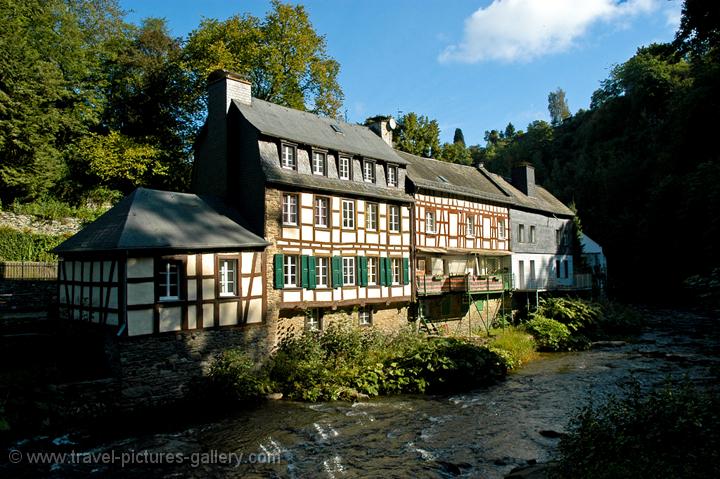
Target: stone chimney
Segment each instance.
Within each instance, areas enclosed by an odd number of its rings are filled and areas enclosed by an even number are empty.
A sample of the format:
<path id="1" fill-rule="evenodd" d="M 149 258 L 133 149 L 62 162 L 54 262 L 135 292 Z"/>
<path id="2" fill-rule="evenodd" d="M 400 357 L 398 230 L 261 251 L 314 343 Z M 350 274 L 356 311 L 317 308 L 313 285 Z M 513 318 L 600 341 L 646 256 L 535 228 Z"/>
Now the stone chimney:
<path id="1" fill-rule="evenodd" d="M 201 194 L 211 194 L 223 197 L 227 195 L 228 189 L 227 181 L 230 173 L 228 147 L 228 113 L 232 100 L 251 105 L 251 83 L 238 74 L 224 70 L 216 70 L 209 75 L 207 84 L 208 94 L 208 114 L 206 122 L 207 131 L 204 140 L 196 145 L 195 158 L 193 174 L 193 192 Z"/>
<path id="2" fill-rule="evenodd" d="M 528 163 L 523 163 L 512 168 L 511 183 L 514 187 L 518 189 L 528 196 L 533 197 L 536 195 L 535 175 L 534 167 Z"/>
<path id="3" fill-rule="evenodd" d="M 395 119 L 389 116 L 386 117 L 380 116 L 370 119 L 366 124 L 371 130 L 379 136 L 391 147 L 393 146 L 393 131 L 397 126 Z"/>

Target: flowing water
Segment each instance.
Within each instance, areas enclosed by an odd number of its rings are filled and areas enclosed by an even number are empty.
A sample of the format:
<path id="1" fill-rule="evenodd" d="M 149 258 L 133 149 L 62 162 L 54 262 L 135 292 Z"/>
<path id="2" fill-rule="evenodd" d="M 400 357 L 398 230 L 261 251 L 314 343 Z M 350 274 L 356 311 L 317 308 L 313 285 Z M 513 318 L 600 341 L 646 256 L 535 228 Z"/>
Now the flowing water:
<path id="1" fill-rule="evenodd" d="M 502 477 L 515 467 L 550 460 L 559 440 L 556 433 L 566 431 L 570 417 L 592 396 L 598 398 L 610 393 L 621 393 L 621 386 L 635 378 L 645 387 L 665 380 L 669 375 L 678 379 L 687 376 L 700 384 L 717 380 L 720 326 L 714 318 L 687 313 L 653 311 L 648 329 L 633 343 L 609 344 L 586 352 L 546 355 L 495 386 L 455 396 L 404 396 L 375 399 L 354 404 L 342 402 L 311 404 L 278 401 L 222 419 L 202 424 L 111 439 L 69 436 L 55 439 L 58 450 L 81 452 L 92 464 L 56 464 L 42 471 L 53 477 L 279 477 L 286 478 L 415 477 Z M 103 453 L 116 455 L 113 465 L 97 464 Z M 135 464 L 120 465 L 122 453 Z"/>

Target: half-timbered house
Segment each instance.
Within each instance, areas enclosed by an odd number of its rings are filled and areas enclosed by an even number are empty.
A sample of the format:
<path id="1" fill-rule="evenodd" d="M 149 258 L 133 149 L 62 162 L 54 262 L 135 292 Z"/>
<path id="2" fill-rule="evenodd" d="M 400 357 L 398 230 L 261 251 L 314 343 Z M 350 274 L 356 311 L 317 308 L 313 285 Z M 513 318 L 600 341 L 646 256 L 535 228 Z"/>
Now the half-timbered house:
<path id="1" fill-rule="evenodd" d="M 499 187 L 488 175 L 473 167 L 424 158 L 402 152 L 397 153 L 408 162 L 408 177 L 415 200 L 415 248 L 416 292 L 420 316 L 438 321 L 457 319 L 462 321 L 453 325 L 445 324 L 444 328 L 455 328 L 466 334 L 473 329 L 472 322 L 476 318 L 475 327 L 482 326 L 476 319 L 482 319 L 485 324 L 499 313 L 504 303 L 505 294 L 512 286 L 510 271 L 510 224 L 508 207 L 513 197 Z"/>
<path id="2" fill-rule="evenodd" d="M 206 127 L 197 144 L 194 183 L 195 192 L 219 194 L 237 207 L 248 220 L 254 232 L 268 241 L 266 272 L 267 317 L 279 335 L 291 329 L 322 328 L 325 323 L 344 317 L 359 325 L 372 325 L 386 329 L 396 329 L 407 321 L 407 307 L 411 299 L 410 265 L 412 197 L 405 192 L 406 162 L 387 144 L 391 133 L 388 121 L 377 125 L 386 141 L 368 128 L 284 107 L 251 97 L 251 84 L 231 72 L 219 71 L 209 81 L 209 111 Z"/>

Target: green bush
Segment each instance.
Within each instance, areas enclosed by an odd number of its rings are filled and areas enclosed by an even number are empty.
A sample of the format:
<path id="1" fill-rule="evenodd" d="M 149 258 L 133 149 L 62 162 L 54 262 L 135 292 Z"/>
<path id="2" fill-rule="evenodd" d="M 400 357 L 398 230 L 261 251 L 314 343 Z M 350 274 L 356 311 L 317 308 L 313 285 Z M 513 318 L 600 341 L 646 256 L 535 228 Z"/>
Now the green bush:
<path id="1" fill-rule="evenodd" d="M 638 311 L 631 307 L 620 303 L 608 301 L 602 304 L 602 314 L 596 325 L 593 335 L 598 338 L 605 338 L 622 337 L 634 334 L 638 334 L 645 322 L 643 317 Z"/>
<path id="2" fill-rule="evenodd" d="M 570 331 L 566 325 L 556 320 L 544 317 L 536 313 L 530 321 L 525 324 L 525 328 L 535 339 L 540 350 L 551 351 L 558 351 L 569 349 Z"/>
<path id="3" fill-rule="evenodd" d="M 538 309 L 536 313 L 541 316 L 555 320 L 567 326 L 571 333 L 588 331 L 597 322 L 602 313 L 602 309 L 600 305 L 596 303 L 576 298 L 558 297 L 552 297 L 541 300 Z"/>
<path id="4" fill-rule="evenodd" d="M 569 434 L 562 438 L 559 446 L 560 460 L 557 475 L 562 478 L 606 479 L 625 477 L 650 478 L 703 478 L 720 477 L 720 401 L 716 393 L 700 392 L 688 382 L 681 384 L 670 382 L 647 393 L 642 391 L 637 382 L 628 387 L 625 398 L 612 397 L 604 404 L 596 406 L 591 402 L 571 422 Z"/>
<path id="5" fill-rule="evenodd" d="M 225 350 L 212 362 L 209 373 L 210 383 L 214 398 L 219 398 L 234 401 L 244 401 L 256 399 L 263 396 L 272 391 L 272 386 L 264 370 L 257 368 L 255 363 L 241 350 L 237 349 Z"/>
<path id="6" fill-rule="evenodd" d="M 60 235 L 46 235 L 33 233 L 23 232 L 7 227 L 0 227 L 0 261 L 55 261 L 58 257 L 49 251 L 66 239 L 66 236 Z"/>
<path id="7" fill-rule="evenodd" d="M 537 356 L 536 351 L 537 346 L 533 336 L 522 330 L 511 326 L 501 330 L 494 330 L 495 335 L 488 345 L 490 349 L 504 358 L 507 364 L 509 369 L 515 369 L 532 360 Z"/>
<path id="8" fill-rule="evenodd" d="M 57 221 L 67 218 L 77 218 L 84 222 L 90 222 L 96 219 L 106 211 L 107 207 L 100 207 L 74 206 L 52 197 L 38 199 L 29 203 L 20 203 L 16 200 L 10 208 L 13 213 L 34 216 L 40 219 Z M 118 200 L 118 195 L 111 192 L 104 192 L 97 193 L 103 198 L 110 199 L 114 202 Z"/>
<path id="9" fill-rule="evenodd" d="M 446 338 L 429 338 L 408 329 L 396 334 L 385 334 L 372 329 L 360 329 L 344 323 L 333 323 L 323 333 L 307 332 L 300 336 L 290 337 L 283 341 L 269 366 L 269 377 L 275 382 L 287 398 L 311 401 L 343 399 L 352 399 L 361 394 L 371 396 L 386 394 L 459 391 L 489 383 L 505 375 L 508 367 L 502 357 L 486 348 L 474 345 L 461 340 Z"/>

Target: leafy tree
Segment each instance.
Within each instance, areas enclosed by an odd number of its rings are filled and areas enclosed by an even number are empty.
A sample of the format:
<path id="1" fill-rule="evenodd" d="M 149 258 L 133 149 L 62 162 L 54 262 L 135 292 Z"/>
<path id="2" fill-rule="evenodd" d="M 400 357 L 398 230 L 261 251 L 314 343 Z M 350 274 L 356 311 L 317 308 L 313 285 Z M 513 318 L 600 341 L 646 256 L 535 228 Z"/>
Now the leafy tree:
<path id="1" fill-rule="evenodd" d="M 685 0 L 682 9 L 681 23 L 678 32 L 676 32 L 675 46 L 681 53 L 690 52 L 696 55 L 705 55 L 720 44 L 720 4 L 703 0 Z"/>
<path id="2" fill-rule="evenodd" d="M 551 124 L 554 126 L 558 125 L 571 116 L 566 97 L 565 91 L 559 88 L 555 91 L 548 94 L 548 108 L 551 119 Z"/>
<path id="3" fill-rule="evenodd" d="M 456 128 L 454 134 L 453 143 L 456 144 L 460 144 L 464 148 L 466 145 L 463 132 L 460 128 Z"/>
<path id="4" fill-rule="evenodd" d="M 64 178 L 69 145 L 82 136 L 97 123 L 105 100 L 102 91 L 105 84 L 102 63 L 113 55 L 112 45 L 123 34 L 121 16 L 114 0 L 1 0 L 0 5 L 0 53 L 3 65 L 0 69 L 0 156 L 3 160 L 0 166 L 0 195 L 3 203 L 18 199 L 32 199 L 47 193 Z"/>
<path id="5" fill-rule="evenodd" d="M 327 54 L 324 37 L 316 33 L 303 6 L 294 6 L 273 0 L 272 9 L 263 20 L 248 14 L 233 16 L 226 20 L 206 19 L 190 34 L 185 49 L 185 61 L 194 74 L 196 95 L 203 97 L 207 76 L 216 69 L 228 69 L 247 76 L 252 81 L 254 97 L 297 109 L 306 109 L 313 112 L 330 116 L 337 116 L 344 96 L 337 81 L 340 65 Z"/>
<path id="6" fill-rule="evenodd" d="M 426 116 L 418 116 L 415 112 L 410 112 L 400 117 L 398 121 L 398 126 L 395 136 L 395 145 L 399 150 L 420 156 L 433 158 L 440 156 L 441 152 L 439 137 L 440 130 L 437 121 L 428 119 Z"/>
<path id="7" fill-rule="evenodd" d="M 460 164 L 469 165 L 472 163 L 472 158 L 468 149 L 461 143 L 444 143 L 441 149 L 441 153 L 438 159 L 448 162 Z"/>
<path id="8" fill-rule="evenodd" d="M 505 129 L 503 137 L 506 139 L 513 139 L 517 133 L 515 128 L 513 124 L 509 122 Z"/>

